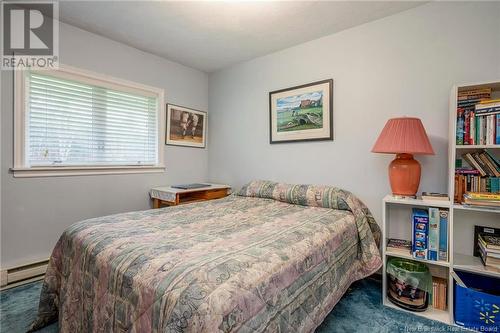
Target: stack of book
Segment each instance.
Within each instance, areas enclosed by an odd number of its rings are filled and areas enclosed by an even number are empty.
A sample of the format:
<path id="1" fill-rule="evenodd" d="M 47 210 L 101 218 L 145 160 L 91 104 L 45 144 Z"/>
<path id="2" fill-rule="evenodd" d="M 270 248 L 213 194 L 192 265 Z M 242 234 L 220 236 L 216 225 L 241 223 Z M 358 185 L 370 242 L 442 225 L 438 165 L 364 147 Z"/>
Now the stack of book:
<path id="1" fill-rule="evenodd" d="M 462 91 L 458 93 L 457 108 L 457 120 L 456 143 L 458 145 L 470 145 L 479 144 L 486 138 L 486 134 L 484 131 L 485 122 L 482 116 L 477 116 L 476 105 L 485 101 L 490 100 L 491 96 L 491 88 L 486 88 L 482 89 L 478 89 L 466 91 Z M 479 113 L 484 115 L 484 110 Z"/>
<path id="2" fill-rule="evenodd" d="M 471 167 L 475 169 L 479 172 L 481 176 L 500 177 L 500 164 L 498 160 L 494 157 L 492 153 L 491 153 L 486 149 L 480 152 L 470 153 L 463 154 L 462 157 Z"/>
<path id="3" fill-rule="evenodd" d="M 462 155 L 462 159 L 466 161 L 469 167 L 460 167 L 455 169 L 455 185 L 454 202 L 463 203 L 463 195 L 467 192 L 477 192 L 500 193 L 500 163 L 488 149 L 485 149 L 481 151 Z"/>
<path id="4" fill-rule="evenodd" d="M 479 253 L 484 265 L 490 267 L 500 270 L 500 237 L 492 235 L 479 234 L 478 239 Z"/>
<path id="5" fill-rule="evenodd" d="M 412 250 L 411 245 L 411 241 L 406 240 L 402 239 L 389 238 L 388 241 L 387 246 L 387 250 L 398 253 L 410 255 Z"/>
<path id="6" fill-rule="evenodd" d="M 473 192 L 466 192 L 464 195 L 463 203 L 467 205 L 476 206 L 481 206 L 500 207 L 500 194 L 485 193 Z"/>
<path id="7" fill-rule="evenodd" d="M 412 215 L 412 225 L 413 229 L 412 238 L 412 256 L 417 259 L 425 259 L 433 261 L 448 261 L 448 210 L 431 207 L 426 210 L 422 209 L 414 208 Z"/>
<path id="8" fill-rule="evenodd" d="M 470 137 L 475 136 L 475 143 L 469 143 L 472 144 L 491 145 L 496 144 L 500 144 L 500 98 L 495 100 L 488 100 L 482 101 L 475 105 L 475 118 L 476 122 L 475 127 L 475 133 L 470 132 Z"/>
<path id="9" fill-rule="evenodd" d="M 432 285 L 433 289 L 432 294 L 432 304 L 433 308 L 441 310 L 446 310 L 447 304 L 447 287 L 448 281 L 445 279 L 437 277 L 432 277 Z"/>
<path id="10" fill-rule="evenodd" d="M 421 195 L 422 200 L 430 200 L 447 201 L 449 200 L 448 196 L 449 195 L 445 193 L 427 192 L 422 192 L 422 197 Z"/>

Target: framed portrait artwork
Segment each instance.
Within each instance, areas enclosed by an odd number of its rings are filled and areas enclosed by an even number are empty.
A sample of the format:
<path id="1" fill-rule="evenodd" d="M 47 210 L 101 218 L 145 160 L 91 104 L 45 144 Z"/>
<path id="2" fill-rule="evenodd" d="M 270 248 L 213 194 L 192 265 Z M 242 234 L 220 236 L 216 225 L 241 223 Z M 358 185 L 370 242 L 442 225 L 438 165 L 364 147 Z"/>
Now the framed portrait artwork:
<path id="1" fill-rule="evenodd" d="M 275 91 L 269 93 L 270 136 L 270 144 L 280 143 L 306 141 L 333 140 L 333 79 L 320 81 Z"/>
<path id="2" fill-rule="evenodd" d="M 166 145 L 173 145 L 202 148 L 206 148 L 207 113 L 202 111 L 197 110 L 172 104 L 167 104 L 166 129 Z"/>

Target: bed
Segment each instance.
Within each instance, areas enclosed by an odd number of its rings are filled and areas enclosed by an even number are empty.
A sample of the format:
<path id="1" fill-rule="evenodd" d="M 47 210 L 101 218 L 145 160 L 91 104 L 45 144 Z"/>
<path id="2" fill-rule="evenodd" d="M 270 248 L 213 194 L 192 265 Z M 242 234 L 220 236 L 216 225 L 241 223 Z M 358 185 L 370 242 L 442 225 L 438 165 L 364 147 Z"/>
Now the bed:
<path id="1" fill-rule="evenodd" d="M 381 233 L 371 214 L 362 202 L 349 192 L 334 187 L 283 184 L 266 181 L 253 181 L 242 188 L 238 193 L 222 199 L 174 207 L 113 215 L 79 222 L 65 230 L 53 250 L 41 292 L 38 315 L 30 330 L 35 330 L 58 320 L 60 332 L 287 332 L 310 332 L 319 326 L 353 281 L 366 277 L 380 268 L 381 260 L 377 244 Z"/>

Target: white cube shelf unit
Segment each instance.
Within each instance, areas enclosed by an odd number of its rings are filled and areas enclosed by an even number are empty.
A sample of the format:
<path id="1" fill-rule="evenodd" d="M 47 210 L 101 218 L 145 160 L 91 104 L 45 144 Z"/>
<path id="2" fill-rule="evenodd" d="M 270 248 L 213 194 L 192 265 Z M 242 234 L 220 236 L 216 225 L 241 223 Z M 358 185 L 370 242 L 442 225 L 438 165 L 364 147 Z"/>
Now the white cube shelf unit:
<path id="1" fill-rule="evenodd" d="M 383 269 L 383 304 L 404 311 L 389 301 L 387 297 L 387 282 L 386 269 L 387 259 L 391 257 L 397 257 L 415 260 L 411 255 L 388 251 L 386 247 L 388 238 L 397 238 L 411 240 L 411 207 L 425 208 L 433 207 L 449 209 L 448 232 L 449 241 L 448 262 L 423 260 L 416 260 L 426 263 L 433 276 L 444 277 L 448 279 L 448 309 L 444 311 L 435 309 L 430 306 L 426 311 L 411 313 L 448 324 L 454 325 L 453 310 L 454 291 L 453 280 L 450 275 L 451 270 L 464 271 L 476 274 L 492 276 L 500 279 L 500 271 L 484 266 L 480 258 L 473 256 L 474 240 L 474 225 L 500 228 L 500 209 L 489 207 L 473 207 L 454 202 L 455 180 L 455 161 L 465 153 L 479 151 L 486 149 L 496 157 L 500 159 L 500 145 L 456 145 L 457 98 L 460 91 L 484 88 L 492 88 L 492 99 L 500 99 L 500 79 L 496 81 L 455 85 L 450 95 L 449 112 L 448 190 L 450 201 L 410 199 L 397 199 L 390 195 L 386 196 L 383 201 L 383 235 L 382 239 Z"/>
<path id="2" fill-rule="evenodd" d="M 383 259 L 383 304 L 389 307 L 395 308 L 407 312 L 409 311 L 400 308 L 393 304 L 387 297 L 387 282 L 386 267 L 388 259 L 393 257 L 409 259 L 425 263 L 429 268 L 432 275 L 448 279 L 448 299 L 450 299 L 450 282 L 449 278 L 450 260 L 446 261 L 435 261 L 420 259 L 414 259 L 410 253 L 402 253 L 392 251 L 386 247 L 388 238 L 394 238 L 411 240 L 412 230 L 412 221 L 411 223 L 412 208 L 419 208 L 426 209 L 430 207 L 445 209 L 451 212 L 451 201 L 411 199 L 402 199 L 396 198 L 391 195 L 387 195 L 383 200 L 383 230 L 382 245 Z M 416 315 L 439 321 L 447 324 L 451 324 L 451 306 L 446 310 L 439 310 L 429 306 L 427 310 L 422 312 L 410 312 Z M 449 218 L 448 231 L 448 235 L 451 235 L 451 218 Z M 449 244 L 451 241 L 451 237 L 449 237 Z M 449 251 L 449 259 L 451 257 Z"/>

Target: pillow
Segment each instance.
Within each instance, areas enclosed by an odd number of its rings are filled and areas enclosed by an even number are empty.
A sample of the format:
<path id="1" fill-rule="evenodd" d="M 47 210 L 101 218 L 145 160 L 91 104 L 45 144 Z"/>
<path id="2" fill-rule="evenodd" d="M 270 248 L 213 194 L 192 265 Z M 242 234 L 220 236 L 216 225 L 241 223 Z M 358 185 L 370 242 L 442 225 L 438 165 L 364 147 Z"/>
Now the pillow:
<path id="1" fill-rule="evenodd" d="M 318 185 L 288 184 L 262 180 L 255 180 L 243 186 L 237 194 L 240 196 L 266 198 L 298 205 L 320 207 L 333 209 L 350 211 L 354 216 L 359 229 L 364 224 L 367 222 L 375 240 L 379 244 L 381 234 L 380 229 L 370 211 L 360 199 L 348 191 L 332 186 Z"/>
<path id="2" fill-rule="evenodd" d="M 348 205 L 343 199 L 350 193 L 335 187 L 319 185 L 289 184 L 275 182 L 263 180 L 255 180 L 245 185 L 237 194 L 241 196 L 266 198 L 298 205 L 319 207 L 346 210 L 350 210 Z"/>

